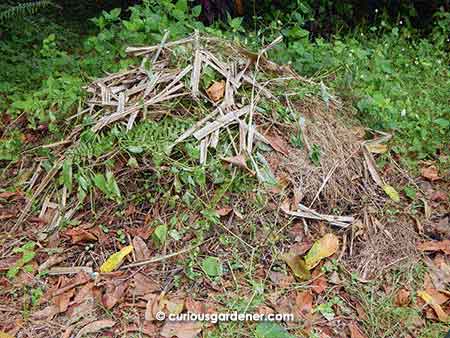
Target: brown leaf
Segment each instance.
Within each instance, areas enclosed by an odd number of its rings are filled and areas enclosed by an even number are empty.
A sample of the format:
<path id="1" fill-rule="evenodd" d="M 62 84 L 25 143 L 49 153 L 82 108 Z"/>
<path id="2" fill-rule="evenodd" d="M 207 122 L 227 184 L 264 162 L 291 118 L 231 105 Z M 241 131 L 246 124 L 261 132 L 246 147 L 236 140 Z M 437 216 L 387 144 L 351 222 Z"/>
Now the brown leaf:
<path id="1" fill-rule="evenodd" d="M 430 241 L 419 243 L 418 247 L 417 245 L 418 250 L 423 251 L 442 251 L 447 254 L 450 254 L 450 240 L 444 240 L 442 241 Z"/>
<path id="2" fill-rule="evenodd" d="M 60 294 L 64 293 L 71 289 L 80 285 L 82 285 L 90 281 L 90 277 L 87 273 L 83 272 L 79 272 L 73 279 L 73 282 L 59 289 L 54 292 L 53 297 L 55 297 Z"/>
<path id="3" fill-rule="evenodd" d="M 214 313 L 215 311 L 215 306 L 212 304 L 207 302 L 201 301 L 197 301 L 191 298 L 192 297 L 187 297 L 185 302 L 185 306 L 187 311 L 193 313 L 199 313 L 197 314 L 204 313 Z"/>
<path id="4" fill-rule="evenodd" d="M 269 142 L 272 148 L 281 153 L 287 156 L 288 156 L 289 152 L 289 148 L 287 143 L 286 142 L 283 138 L 276 134 L 270 134 L 272 135 L 265 134 L 267 135 L 264 135 Z"/>
<path id="5" fill-rule="evenodd" d="M 436 314 L 439 320 L 445 323 L 450 319 L 450 317 L 442 308 L 440 302 L 441 300 L 437 299 L 435 294 L 430 294 L 427 289 L 426 291 L 419 291 L 417 292 L 418 296 L 422 298 L 425 302 L 431 306 Z"/>
<path id="6" fill-rule="evenodd" d="M 446 289 L 446 285 L 450 283 L 450 266 L 447 262 L 447 259 L 442 255 L 437 254 L 433 261 L 426 260 L 427 265 L 429 269 L 429 275 L 434 285 L 438 289 Z"/>
<path id="7" fill-rule="evenodd" d="M 226 162 L 241 168 L 245 169 L 254 174 L 252 170 L 248 167 L 246 163 L 246 159 L 244 155 L 240 154 L 235 156 L 224 158 L 222 159 Z"/>
<path id="8" fill-rule="evenodd" d="M 160 289 L 160 284 L 154 281 L 153 280 L 142 273 L 136 273 L 134 277 L 133 278 L 134 286 L 132 294 L 136 296 L 141 296 L 161 290 Z"/>
<path id="9" fill-rule="evenodd" d="M 88 241 L 96 241 L 97 237 L 87 230 L 79 227 L 77 228 L 69 229 L 65 231 L 65 235 L 70 236 L 73 244 L 75 244 L 79 242 Z"/>
<path id="10" fill-rule="evenodd" d="M 225 216 L 229 214 L 233 209 L 229 207 L 221 207 L 223 208 L 216 209 L 216 213 L 217 212 L 219 216 Z"/>
<path id="11" fill-rule="evenodd" d="M 312 281 L 312 283 L 310 284 L 312 291 L 316 293 L 316 294 L 320 294 L 324 292 L 327 287 L 327 281 L 325 277 L 323 276 L 320 277 Z"/>
<path id="12" fill-rule="evenodd" d="M 65 312 L 68 308 L 70 301 L 70 300 L 73 296 L 76 290 L 72 289 L 68 291 L 53 298 L 53 303 L 57 306 L 60 313 Z"/>
<path id="13" fill-rule="evenodd" d="M 356 323 L 353 322 L 349 325 L 350 333 L 351 338 L 366 338 L 368 337 L 364 334 L 362 332 Z"/>
<path id="14" fill-rule="evenodd" d="M 396 306 L 405 306 L 409 304 L 410 302 L 410 292 L 406 289 L 403 288 L 399 290 L 398 291 L 395 296 L 394 302 Z"/>
<path id="15" fill-rule="evenodd" d="M 301 292 L 297 293 L 297 295 L 295 299 L 296 309 L 297 314 L 302 318 L 307 319 L 311 319 L 312 315 L 313 299 L 313 295 L 308 291 L 303 291 L 305 292 Z"/>
<path id="16" fill-rule="evenodd" d="M 155 315 L 159 310 L 159 296 L 155 294 L 149 294 L 145 297 L 147 301 L 147 303 L 145 313 L 145 320 L 148 321 L 152 321 L 156 319 Z"/>
<path id="17" fill-rule="evenodd" d="M 45 308 L 32 314 L 32 318 L 36 320 L 51 320 L 55 315 L 59 313 L 59 310 L 57 306 L 55 305 L 50 305 Z"/>
<path id="18" fill-rule="evenodd" d="M 133 238 L 133 243 L 132 243 L 134 248 L 136 259 L 137 261 L 144 260 L 150 258 L 151 254 L 145 242 L 141 237 L 137 236 Z"/>
<path id="19" fill-rule="evenodd" d="M 177 337 L 180 338 L 195 338 L 201 332 L 202 328 L 202 322 L 192 322 L 184 321 L 186 322 L 176 321 L 167 321 L 162 328 L 160 332 L 160 335 L 167 338 Z"/>
<path id="20" fill-rule="evenodd" d="M 23 194 L 20 192 L 1 192 L 0 194 L 0 198 L 4 199 L 8 199 L 15 196 L 20 196 Z"/>
<path id="21" fill-rule="evenodd" d="M 94 294 L 93 289 L 95 287 L 95 283 L 93 282 L 91 282 L 84 285 L 79 290 L 76 296 L 75 295 L 74 303 L 77 304 L 84 302 L 85 300 L 92 299 L 94 298 Z"/>
<path id="22" fill-rule="evenodd" d="M 447 193 L 441 191 L 437 191 L 433 193 L 430 198 L 432 201 L 437 202 L 447 201 L 448 200 L 448 196 Z"/>
<path id="23" fill-rule="evenodd" d="M 421 175 L 425 178 L 433 182 L 433 181 L 441 179 L 438 174 L 438 170 L 435 165 L 427 167 L 421 169 Z"/>
<path id="24" fill-rule="evenodd" d="M 225 91 L 225 82 L 224 80 L 220 80 L 222 81 L 214 82 L 206 91 L 208 96 L 212 101 L 216 102 L 222 99 L 224 95 Z"/>
<path id="25" fill-rule="evenodd" d="M 102 302 L 106 309 L 112 309 L 124 295 L 126 290 L 128 286 L 128 282 L 123 282 L 113 281 L 109 283 L 107 283 L 107 284 L 105 293 L 102 298 Z"/>
<path id="26" fill-rule="evenodd" d="M 295 282 L 294 278 L 292 276 L 284 274 L 284 273 L 274 271 L 270 271 L 269 274 L 269 278 L 272 282 L 274 285 L 279 286 L 282 288 L 286 288 L 287 287 L 291 284 Z"/>
<path id="27" fill-rule="evenodd" d="M 87 325 L 81 329 L 75 337 L 76 338 L 80 338 L 87 334 L 91 333 L 95 333 L 104 330 L 104 329 L 113 327 L 116 324 L 115 321 L 109 320 L 97 320 Z"/>

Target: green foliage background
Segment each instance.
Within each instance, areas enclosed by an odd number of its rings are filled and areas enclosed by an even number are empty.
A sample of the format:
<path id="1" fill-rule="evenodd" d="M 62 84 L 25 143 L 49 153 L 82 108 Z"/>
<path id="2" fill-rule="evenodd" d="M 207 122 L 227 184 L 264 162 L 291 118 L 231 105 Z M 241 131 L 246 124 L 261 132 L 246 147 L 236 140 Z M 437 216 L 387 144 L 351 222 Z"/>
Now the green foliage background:
<path id="1" fill-rule="evenodd" d="M 202 9 L 186 0 L 172 1 L 147 0 L 130 8 L 127 14 L 117 8 L 89 20 L 88 30 L 84 17 L 69 21 L 57 19 L 59 10 L 50 7 L 33 15 L 26 15 L 1 24 L 2 32 L 0 66 L 0 108 L 8 117 L 7 121 L 25 115 L 27 128 L 38 128 L 44 124 L 51 131 L 46 137 L 57 141 L 68 127 L 63 121 L 83 103 L 83 85 L 102 74 L 125 68 L 134 61 L 127 58 L 124 51 L 127 45 L 158 43 L 166 29 L 170 31 L 172 40 L 192 33 L 194 29 L 235 40 L 256 50 L 282 33 L 285 43 L 271 52 L 271 58 L 281 63 L 290 63 L 300 74 L 317 78 L 354 106 L 360 119 L 369 127 L 394 132 L 395 138 L 394 151 L 409 161 L 425 158 L 437 158 L 448 151 L 450 136 L 450 94 L 449 59 L 450 14 L 442 10 L 435 14 L 434 24 L 424 31 L 415 29 L 410 21 L 411 16 L 393 18 L 380 11 L 375 14 L 372 23 L 362 20 L 360 24 L 351 26 L 342 19 L 342 13 L 352 13 L 361 10 L 350 1 L 332 8 L 336 15 L 331 20 L 327 15 L 330 10 L 330 2 L 295 1 L 275 8 L 272 2 L 264 2 L 245 18 L 230 18 L 207 27 L 198 19 Z M 15 160 L 20 150 L 28 146 L 23 141 L 23 128 L 9 128 L 3 132 L 0 142 L 0 160 Z M 329 27 L 333 34 L 317 35 L 318 28 Z"/>

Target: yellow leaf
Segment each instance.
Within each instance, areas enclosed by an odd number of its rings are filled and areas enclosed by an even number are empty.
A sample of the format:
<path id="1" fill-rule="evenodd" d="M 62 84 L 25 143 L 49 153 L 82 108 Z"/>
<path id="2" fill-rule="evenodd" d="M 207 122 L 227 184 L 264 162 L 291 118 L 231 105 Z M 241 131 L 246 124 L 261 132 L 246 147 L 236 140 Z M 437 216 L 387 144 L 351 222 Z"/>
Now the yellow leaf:
<path id="1" fill-rule="evenodd" d="M 400 202 L 400 197 L 398 193 L 393 187 L 389 185 L 385 185 L 383 188 L 384 192 L 395 202 Z"/>
<path id="2" fill-rule="evenodd" d="M 293 272 L 295 276 L 302 280 L 308 280 L 311 278 L 311 274 L 309 270 L 306 268 L 305 261 L 300 256 L 293 253 L 285 253 L 281 258 L 286 262 Z"/>
<path id="3" fill-rule="evenodd" d="M 388 149 L 387 145 L 383 144 L 367 144 L 366 146 L 368 150 L 372 153 L 381 154 L 386 153 Z"/>
<path id="4" fill-rule="evenodd" d="M 339 246 L 339 241 L 338 237 L 331 233 L 328 233 L 323 237 L 319 240 L 315 242 L 309 251 L 305 256 L 305 260 L 306 268 L 309 270 L 313 269 L 322 259 L 330 256 L 334 254 L 337 250 Z"/>
<path id="5" fill-rule="evenodd" d="M 133 248 L 133 246 L 132 245 L 122 248 L 120 251 L 113 254 L 101 265 L 100 270 L 101 273 L 111 272 L 117 269 L 122 262 L 125 257 L 132 252 Z"/>

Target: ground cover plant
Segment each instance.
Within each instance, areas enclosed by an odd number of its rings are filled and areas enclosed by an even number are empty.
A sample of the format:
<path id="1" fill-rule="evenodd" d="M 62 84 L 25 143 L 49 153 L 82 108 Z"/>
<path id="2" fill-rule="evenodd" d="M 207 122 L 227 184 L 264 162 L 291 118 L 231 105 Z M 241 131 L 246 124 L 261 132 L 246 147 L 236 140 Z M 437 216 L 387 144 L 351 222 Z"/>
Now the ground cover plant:
<path id="1" fill-rule="evenodd" d="M 245 2 L 247 17 L 238 17 L 222 13 L 217 20 L 205 20 L 206 7 L 195 3 L 147 0 L 126 10 L 116 8 L 94 16 L 87 28 L 75 20 L 69 23 L 56 17 L 60 8 L 49 5 L 17 11 L 14 23 L 9 14 L 2 17 L 0 72 L 1 137 L 0 142 L 0 285 L 0 336 L 235 337 L 445 337 L 449 322 L 449 143 L 450 139 L 449 14 L 442 6 L 426 29 L 415 24 L 416 19 L 401 7 L 395 16 L 379 7 L 362 21 L 345 22 L 340 13 L 363 10 L 350 2 L 341 8 L 327 2 L 298 1 L 283 8 L 269 2 L 257 8 Z M 293 313 L 295 320 L 275 322 L 176 322 L 155 320 L 158 313 Z"/>

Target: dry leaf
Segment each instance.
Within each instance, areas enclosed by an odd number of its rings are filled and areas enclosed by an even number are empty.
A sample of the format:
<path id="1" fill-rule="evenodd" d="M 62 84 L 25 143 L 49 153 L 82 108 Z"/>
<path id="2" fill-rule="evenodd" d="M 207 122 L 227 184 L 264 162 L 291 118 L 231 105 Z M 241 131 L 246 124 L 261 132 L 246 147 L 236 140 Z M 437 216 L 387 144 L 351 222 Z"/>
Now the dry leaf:
<path id="1" fill-rule="evenodd" d="M 432 307 L 441 322 L 446 322 L 450 319 L 449 317 L 442 308 L 440 302 L 440 300 L 435 297 L 434 297 L 429 293 L 426 291 L 418 291 L 417 293 L 419 297 L 420 297 L 428 304 Z"/>
<path id="2" fill-rule="evenodd" d="M 125 282 L 112 281 L 106 285 L 106 289 L 105 293 L 102 298 L 102 302 L 106 309 L 112 309 L 124 295 L 126 290 L 128 286 L 128 284 L 125 280 Z"/>
<path id="3" fill-rule="evenodd" d="M 295 300 L 295 306 L 296 314 L 301 318 L 307 319 L 311 319 L 312 314 L 313 302 L 313 296 L 309 291 L 305 291 L 303 292 L 297 293 Z"/>
<path id="4" fill-rule="evenodd" d="M 14 338 L 13 336 L 9 335 L 9 334 L 2 331 L 0 331 L 0 338 Z"/>
<path id="5" fill-rule="evenodd" d="M 54 305 L 50 305 L 45 308 L 32 314 L 32 318 L 36 320 L 51 320 L 55 315 L 59 313 L 59 309 L 58 306 Z"/>
<path id="6" fill-rule="evenodd" d="M 266 133 L 265 137 L 269 142 L 270 146 L 275 150 L 287 156 L 288 156 L 289 152 L 289 148 L 287 143 L 286 142 L 283 138 L 276 134 L 268 135 Z"/>
<path id="7" fill-rule="evenodd" d="M 351 338 L 367 338 L 367 336 L 362 333 L 362 332 L 356 323 L 353 322 L 349 325 L 350 333 Z"/>
<path id="8" fill-rule="evenodd" d="M 450 240 L 444 240 L 442 241 L 429 241 L 420 243 L 417 247 L 419 251 L 442 251 L 446 254 L 450 254 Z"/>
<path id="9" fill-rule="evenodd" d="M 134 324 L 128 327 L 127 326 L 126 332 L 139 332 L 151 337 L 158 337 L 159 335 L 159 330 L 158 326 L 148 321 L 144 321 L 142 325 L 140 325 Z"/>
<path id="10" fill-rule="evenodd" d="M 182 312 L 184 308 L 184 299 L 176 298 L 169 299 L 164 297 L 161 297 L 159 301 L 159 306 L 160 310 L 166 313 L 174 314 L 178 314 Z"/>
<path id="11" fill-rule="evenodd" d="M 133 251 L 133 247 L 134 246 L 130 245 L 121 249 L 120 251 L 113 254 L 102 264 L 100 268 L 100 272 L 104 273 L 111 272 L 117 269 L 120 265 L 125 257 Z"/>
<path id="12" fill-rule="evenodd" d="M 202 322 L 190 322 L 184 321 L 186 322 L 176 321 L 167 321 L 162 328 L 160 332 L 160 335 L 167 338 L 177 337 L 180 338 L 195 338 L 201 332 L 202 328 Z"/>
<path id="13" fill-rule="evenodd" d="M 65 235 L 70 236 L 73 244 L 75 244 L 79 242 L 88 241 L 97 241 L 97 237 L 93 234 L 85 229 L 79 228 L 80 227 L 71 229 L 65 231 Z"/>
<path id="14" fill-rule="evenodd" d="M 320 294 L 327 289 L 327 279 L 323 276 L 322 276 L 318 278 L 314 279 L 310 285 L 313 292 L 317 293 L 315 294 Z"/>
<path id="15" fill-rule="evenodd" d="M 438 168 L 437 170 L 436 166 L 428 166 L 430 167 L 422 168 L 421 171 L 421 175 L 425 178 L 433 182 L 433 181 L 441 179 L 441 178 L 438 174 Z"/>
<path id="16" fill-rule="evenodd" d="M 298 255 L 291 253 L 287 253 L 282 256 L 281 259 L 285 261 L 291 269 L 296 277 L 302 280 L 308 280 L 312 277 L 310 272 L 306 267 L 305 260 Z"/>
<path id="17" fill-rule="evenodd" d="M 224 161 L 236 166 L 246 169 L 250 171 L 246 163 L 246 159 L 244 155 L 241 154 L 241 155 L 234 156 L 225 158 L 223 158 Z"/>
<path id="18" fill-rule="evenodd" d="M 410 292 L 407 290 L 403 288 L 399 290 L 396 295 L 395 298 L 394 302 L 396 306 L 405 306 L 409 304 L 410 302 Z"/>
<path id="19" fill-rule="evenodd" d="M 72 277 L 73 282 L 55 291 L 52 296 L 55 297 L 66 292 L 71 289 L 80 285 L 82 285 L 90 281 L 91 278 L 87 273 L 83 272 L 79 272 L 73 279 Z"/>
<path id="20" fill-rule="evenodd" d="M 39 266 L 38 270 L 40 273 L 65 260 L 66 256 L 52 255 L 42 264 Z"/>
<path id="21" fill-rule="evenodd" d="M 53 299 L 53 303 L 58 307 L 60 313 L 65 312 L 69 306 L 70 300 L 73 296 L 75 292 L 74 288 L 70 290 L 57 296 Z"/>
<path id="22" fill-rule="evenodd" d="M 0 194 L 0 198 L 4 199 L 8 199 L 14 196 L 20 196 L 23 194 L 20 192 L 1 192 Z"/>
<path id="23" fill-rule="evenodd" d="M 136 260 L 138 261 L 147 259 L 151 257 L 150 251 L 147 246 L 145 242 L 141 237 L 137 236 L 133 238 L 133 245 L 135 253 Z"/>
<path id="24" fill-rule="evenodd" d="M 216 102 L 222 99 L 224 95 L 225 91 L 225 82 L 226 81 L 222 80 L 218 82 L 214 82 L 206 91 L 208 96 L 212 101 Z"/>
<path id="25" fill-rule="evenodd" d="M 147 294 L 145 298 L 147 301 L 144 319 L 145 318 L 146 321 L 152 321 L 156 319 L 155 314 L 160 310 L 159 307 L 159 296 L 155 294 Z"/>
<path id="26" fill-rule="evenodd" d="M 76 338 L 80 338 L 87 334 L 91 333 L 95 333 L 104 330 L 104 329 L 113 327 L 115 325 L 115 321 L 109 320 L 99 320 L 91 323 L 82 328 L 75 337 Z"/>
<path id="27" fill-rule="evenodd" d="M 307 254 L 306 253 L 305 260 L 306 268 L 310 270 L 314 268 L 322 259 L 330 256 L 334 254 L 337 250 L 339 246 L 339 241 L 338 237 L 331 233 L 328 233 L 323 237 L 319 240 L 315 242 Z"/>
<path id="28" fill-rule="evenodd" d="M 229 207 L 221 207 L 223 208 L 216 209 L 217 214 L 220 216 L 225 216 L 229 214 L 233 209 Z"/>
<path id="29" fill-rule="evenodd" d="M 388 149 L 387 145 L 379 143 L 376 143 L 372 144 L 368 143 L 366 146 L 367 149 L 372 153 L 381 154 L 386 153 Z"/>
<path id="30" fill-rule="evenodd" d="M 133 278 L 134 284 L 133 295 L 137 296 L 141 296 L 161 290 L 160 289 L 160 284 L 154 281 L 153 280 L 142 273 L 136 273 Z"/>

